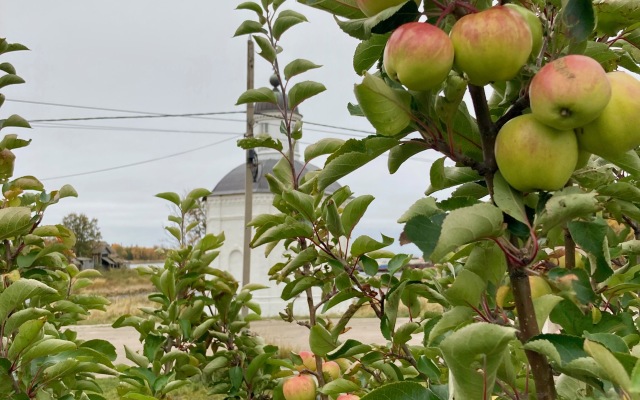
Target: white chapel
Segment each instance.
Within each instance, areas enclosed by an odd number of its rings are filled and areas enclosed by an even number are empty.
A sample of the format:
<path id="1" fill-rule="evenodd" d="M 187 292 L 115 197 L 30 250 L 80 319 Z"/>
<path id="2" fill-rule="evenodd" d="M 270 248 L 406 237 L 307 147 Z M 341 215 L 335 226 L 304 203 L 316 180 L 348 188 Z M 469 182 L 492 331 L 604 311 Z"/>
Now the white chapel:
<path id="1" fill-rule="evenodd" d="M 225 233 L 225 243 L 213 264 L 215 268 L 231 272 L 238 281 L 242 281 L 244 230 L 245 184 L 246 164 L 243 163 L 233 169 L 221 179 L 207 198 L 207 233 Z M 277 316 L 288 304 L 279 297 L 285 284 L 276 285 L 275 281 L 269 281 L 268 271 L 275 264 L 282 261 L 283 248 L 281 243 L 265 258 L 265 245 L 251 250 L 251 263 L 250 282 L 269 286 L 269 288 L 253 292 L 254 300 L 260 304 L 263 317 Z M 272 205 L 274 195 L 270 192 L 266 175 L 271 174 L 276 163 L 282 155 L 273 149 L 257 148 L 256 153 L 257 159 L 253 187 L 253 217 L 263 214 L 280 212 Z M 286 151 L 287 142 L 279 130 L 282 117 L 276 105 L 269 103 L 255 103 L 255 118 L 254 135 L 268 134 L 282 141 Z M 300 298 L 294 302 L 294 315 L 308 315 L 306 299 Z M 282 95 L 277 88 L 277 79 L 274 75 L 270 80 L 281 106 L 284 102 Z M 296 169 L 300 170 L 305 165 L 299 160 L 298 143 L 294 144 Z M 341 187 L 336 183 L 326 189 L 330 194 Z M 294 121 L 300 120 L 302 116 L 296 107 L 293 117 Z M 306 170 L 316 170 L 314 166 L 308 165 Z"/>

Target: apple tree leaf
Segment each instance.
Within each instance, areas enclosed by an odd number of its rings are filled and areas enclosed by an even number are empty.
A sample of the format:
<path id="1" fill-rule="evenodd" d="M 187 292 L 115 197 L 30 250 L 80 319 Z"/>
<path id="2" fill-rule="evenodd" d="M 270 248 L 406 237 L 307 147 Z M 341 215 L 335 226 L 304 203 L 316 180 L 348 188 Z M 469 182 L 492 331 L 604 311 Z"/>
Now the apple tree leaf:
<path id="1" fill-rule="evenodd" d="M 592 277 L 599 282 L 601 282 L 608 278 L 613 272 L 610 263 L 610 258 L 606 235 L 608 230 L 608 224 L 602 219 L 597 219 L 593 221 L 572 221 L 567 224 L 570 233 L 575 243 L 588 252 L 590 259 L 594 261 L 591 265 L 595 264 L 595 271 Z"/>
<path id="2" fill-rule="evenodd" d="M 355 94 L 361 108 L 368 120 L 373 125 L 377 132 L 385 136 L 393 136 L 398 134 L 404 130 L 411 122 L 411 95 L 406 91 L 391 88 L 379 77 L 365 73 L 365 77 L 362 83 L 355 85 Z"/>
<path id="3" fill-rule="evenodd" d="M 541 228 L 543 233 L 547 233 L 553 227 L 564 223 L 578 217 L 590 214 L 598 210 L 599 206 L 596 197 L 596 193 L 582 193 L 558 192 L 549 199 L 544 206 L 544 209 L 535 218 L 534 225 Z"/>
<path id="4" fill-rule="evenodd" d="M 365 17 L 364 15 L 357 5 L 356 0 L 298 0 L 298 2 L 330 13 L 338 17 L 342 17 L 350 19 L 357 19 Z"/>
<path id="5" fill-rule="evenodd" d="M 353 59 L 353 67 L 355 72 L 359 75 L 363 75 L 363 73 L 369 70 L 382 57 L 386 43 L 390 35 L 389 34 L 379 35 L 374 34 L 367 40 L 362 41 L 361 43 L 357 45 Z"/>
<path id="6" fill-rule="evenodd" d="M 335 138 L 324 138 L 319 141 L 306 147 L 304 153 L 304 158 L 306 163 L 320 156 L 333 153 L 341 147 L 345 142 L 344 140 Z"/>
<path id="7" fill-rule="evenodd" d="M 326 87 L 322 84 L 317 82 L 311 81 L 304 81 L 295 84 L 289 91 L 288 95 L 289 97 L 289 102 L 288 107 L 292 110 L 299 106 L 302 102 L 326 90 Z"/>
<path id="8" fill-rule="evenodd" d="M 280 12 L 277 17 L 273 24 L 273 35 L 276 40 L 280 40 L 282 34 L 292 27 L 303 22 L 307 22 L 308 21 L 305 16 L 295 11 L 291 10 L 285 10 Z"/>
<path id="9" fill-rule="evenodd" d="M 494 176 L 494 200 L 497 206 L 505 213 L 528 226 L 530 225 L 525 209 L 523 197 L 522 193 L 513 189 L 505 180 L 499 171 Z"/>
<path id="10" fill-rule="evenodd" d="M 237 100 L 236 105 L 238 105 L 255 102 L 264 102 L 268 103 L 277 104 L 278 102 L 275 92 L 271 89 L 266 87 L 255 89 L 250 89 L 244 92 Z"/>
<path id="11" fill-rule="evenodd" d="M 386 9 L 380 12 L 375 16 L 356 19 L 346 21 L 336 18 L 336 21 L 341 29 L 349 35 L 357 39 L 366 40 L 370 38 L 372 34 L 385 34 L 406 23 L 418 20 L 420 15 L 417 5 L 414 0 L 409 0 L 404 3 Z"/>
<path id="12" fill-rule="evenodd" d="M 595 28 L 595 21 L 596 21 L 594 8 L 591 0 L 568 0 L 564 5 L 561 16 L 563 22 L 566 28 L 565 33 L 569 39 L 576 43 L 582 42 L 588 39 Z"/>
<path id="13" fill-rule="evenodd" d="M 475 323 L 462 328 L 445 338 L 440 344 L 441 351 L 452 377 L 451 387 L 453 388 L 455 398 L 466 399 L 476 399 L 489 398 L 493 390 L 498 369 L 511 341 L 516 339 L 516 329 L 487 323 Z"/>
<path id="14" fill-rule="evenodd" d="M 425 142 L 417 140 L 410 140 L 399 145 L 391 149 L 389 153 L 388 164 L 388 169 L 391 174 L 394 174 L 399 168 L 402 164 L 413 156 L 428 149 L 428 146 Z"/>
<path id="15" fill-rule="evenodd" d="M 288 80 L 295 76 L 303 73 L 312 69 L 320 68 L 321 66 L 314 63 L 308 60 L 304 59 L 295 59 L 289 63 L 285 66 L 284 71 L 285 79 Z"/>
<path id="16" fill-rule="evenodd" d="M 442 230 L 439 239 L 431 257 L 434 262 L 441 260 L 446 254 L 462 245 L 483 239 L 494 238 L 500 236 L 504 231 L 503 215 L 500 209 L 488 203 L 481 203 L 472 206 L 458 209 L 449 213 L 442 224 Z"/>
<path id="17" fill-rule="evenodd" d="M 442 157 L 433 163 L 430 170 L 430 185 L 425 194 L 429 195 L 443 189 L 459 185 L 464 183 L 473 182 L 483 179 L 476 171 L 469 167 L 446 167 L 444 164 L 446 158 Z"/>
<path id="18" fill-rule="evenodd" d="M 378 157 L 398 143 L 396 139 L 384 137 L 378 137 L 372 136 L 360 140 L 350 139 L 338 150 L 329 157 L 324 167 L 318 177 L 318 190 L 323 190 L 336 181 Z"/>

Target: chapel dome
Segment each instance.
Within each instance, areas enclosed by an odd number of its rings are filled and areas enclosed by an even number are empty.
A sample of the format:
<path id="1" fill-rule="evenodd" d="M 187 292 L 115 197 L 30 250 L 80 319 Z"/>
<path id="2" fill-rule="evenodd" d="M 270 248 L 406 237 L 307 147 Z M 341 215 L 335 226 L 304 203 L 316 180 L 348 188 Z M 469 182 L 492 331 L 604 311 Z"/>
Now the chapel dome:
<path id="1" fill-rule="evenodd" d="M 222 178 L 212 191 L 211 196 L 219 196 L 240 194 L 244 194 L 245 190 L 246 168 L 246 164 L 241 164 L 232 170 Z M 266 176 L 268 174 L 273 174 L 273 169 L 278 161 L 273 159 L 269 159 L 258 162 L 257 176 L 253 186 L 253 193 L 270 193 L 269 186 Z M 329 185 L 326 190 L 327 194 L 331 194 L 342 187 L 338 182 Z M 318 170 L 318 168 L 308 163 L 304 170 L 302 176 L 308 172 Z M 295 165 L 297 171 L 301 170 L 304 166 L 302 163 L 296 160 Z"/>

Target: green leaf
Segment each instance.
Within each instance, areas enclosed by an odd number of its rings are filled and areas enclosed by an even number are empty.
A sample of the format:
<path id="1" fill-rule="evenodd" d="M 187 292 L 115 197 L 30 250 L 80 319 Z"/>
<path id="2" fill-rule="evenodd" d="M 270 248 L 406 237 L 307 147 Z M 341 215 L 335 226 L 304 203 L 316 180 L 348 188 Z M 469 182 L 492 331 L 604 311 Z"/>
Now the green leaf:
<path id="1" fill-rule="evenodd" d="M 396 400 L 443 400 L 434 394 L 431 390 L 416 382 L 402 381 L 400 382 L 394 382 L 377 388 L 362 397 L 362 400 L 387 400 L 391 399 Z"/>
<path id="2" fill-rule="evenodd" d="M 372 136 L 361 140 L 350 139 L 343 146 L 328 159 L 326 165 L 321 171 L 318 177 L 318 190 L 323 190 L 333 183 L 364 165 L 373 160 L 397 144 L 397 140 L 392 138 Z"/>
<path id="3" fill-rule="evenodd" d="M 440 347 L 444 359 L 449 369 L 452 379 L 453 394 L 455 398 L 466 399 L 476 399 L 489 398 L 493 390 L 498 369 L 502 361 L 503 356 L 508 352 L 508 345 L 511 341 L 516 339 L 516 329 L 485 323 L 475 323 L 458 330 L 447 337 L 441 342 Z"/>
<path id="4" fill-rule="evenodd" d="M 311 287 L 320 285 L 323 282 L 314 277 L 306 276 L 295 280 L 287 284 L 283 290 L 281 294 L 281 298 L 286 301 L 286 300 L 290 300 L 307 289 L 311 288 Z"/>
<path id="5" fill-rule="evenodd" d="M 257 247 L 263 244 L 269 243 L 285 239 L 295 238 L 299 237 L 310 238 L 314 235 L 313 229 L 310 224 L 298 221 L 291 217 L 287 217 L 284 223 L 267 229 L 261 236 L 254 240 L 251 244 L 252 247 Z"/>
<path id="6" fill-rule="evenodd" d="M 357 5 L 356 0 L 298 0 L 298 2 L 330 13 L 338 17 L 344 17 L 350 19 L 362 18 L 364 15 Z"/>
<path id="7" fill-rule="evenodd" d="M 286 277 L 288 275 L 293 271 L 308 263 L 315 261 L 318 256 L 318 253 L 315 247 L 309 247 L 303 250 L 287 263 L 280 273 L 282 277 Z"/>
<path id="8" fill-rule="evenodd" d="M 180 197 L 177 193 L 171 192 L 162 192 L 164 193 L 159 193 L 154 196 L 156 197 L 167 200 L 173 203 L 177 206 L 180 207 L 180 203 L 181 201 Z"/>
<path id="9" fill-rule="evenodd" d="M 250 89 L 243 93 L 237 100 L 236 105 L 257 102 L 264 102 L 273 104 L 277 104 L 278 102 L 275 92 L 271 89 L 266 87 L 255 89 Z"/>
<path id="10" fill-rule="evenodd" d="M 469 167 L 445 167 L 444 163 L 447 157 L 442 157 L 433 163 L 430 170 L 430 185 L 425 194 L 429 195 L 440 190 L 448 188 L 469 182 L 474 182 L 483 179 L 476 171 Z"/>
<path id="11" fill-rule="evenodd" d="M 29 348 L 21 357 L 21 362 L 25 364 L 36 358 L 52 355 L 67 351 L 74 350 L 77 348 L 76 344 L 70 341 L 51 338 L 44 338 Z"/>
<path id="12" fill-rule="evenodd" d="M 41 339 L 43 335 L 42 329 L 46 321 L 44 317 L 39 319 L 27 321 L 21 325 L 16 335 L 13 339 L 6 355 L 8 359 L 13 361 L 26 349 L 32 344 Z"/>
<path id="13" fill-rule="evenodd" d="M 525 209 L 523 197 L 522 193 L 513 189 L 504 179 L 499 171 L 494 176 L 494 203 L 505 213 L 528 226 L 530 225 Z"/>
<path id="14" fill-rule="evenodd" d="M 444 294 L 453 306 L 463 306 L 470 305 L 474 307 L 477 307 L 486 288 L 486 282 L 476 274 L 464 268 L 458 275 L 453 283 L 444 293 Z"/>
<path id="15" fill-rule="evenodd" d="M 396 329 L 396 330 L 393 336 L 393 343 L 397 345 L 401 345 L 406 343 L 411 340 L 412 334 L 421 326 L 415 322 L 407 322 Z"/>
<path id="16" fill-rule="evenodd" d="M 252 37 L 259 47 L 261 51 L 257 53 L 271 64 L 275 61 L 277 52 L 276 50 L 268 39 L 262 36 L 252 36 Z"/>
<path id="17" fill-rule="evenodd" d="M 4 332 L 7 337 L 13 335 L 14 331 L 28 321 L 50 316 L 51 312 L 47 310 L 39 308 L 27 308 L 27 309 L 16 311 L 6 320 L 4 328 Z"/>
<path id="18" fill-rule="evenodd" d="M 56 290 L 38 281 L 31 279 L 23 279 L 21 278 L 13 283 L 0 294 L 0 321 L 5 321 L 8 316 L 15 310 L 20 307 L 26 300 L 46 295 L 58 294 Z"/>
<path id="19" fill-rule="evenodd" d="M 548 357 L 551 362 L 558 366 L 563 366 L 570 362 L 588 356 L 583 347 L 584 339 L 579 337 L 566 335 L 552 334 L 543 334 L 534 337 L 523 346 L 527 350 L 535 351 Z"/>
<path id="20" fill-rule="evenodd" d="M 0 120 L 0 130 L 4 128 L 10 127 L 27 128 L 31 128 L 30 124 L 24 119 L 18 115 L 15 115 L 15 114 L 10 116 L 6 119 Z M 1 67 L 4 64 L 0 64 Z"/>
<path id="21" fill-rule="evenodd" d="M 418 247 L 423 253 L 423 257 L 426 259 L 430 257 L 436 247 L 442 231 L 442 224 L 447 214 L 441 213 L 430 217 L 425 215 L 419 215 L 410 219 L 405 225 L 403 232 L 407 239 Z"/>
<path id="22" fill-rule="evenodd" d="M 394 239 L 382 235 L 383 241 L 379 242 L 370 237 L 366 235 L 362 235 L 354 240 L 351 246 L 350 252 L 352 256 L 357 257 L 373 251 L 382 249 L 392 244 Z"/>
<path id="23" fill-rule="evenodd" d="M 372 67 L 382 57 L 386 43 L 390 35 L 391 34 L 379 35 L 374 34 L 367 40 L 361 42 L 356 48 L 353 60 L 353 68 L 358 75 L 362 75 Z"/>
<path id="24" fill-rule="evenodd" d="M 569 193 L 559 192 L 552 196 L 546 203 L 543 210 L 536 217 L 534 225 L 538 228 L 541 228 L 544 235 L 553 227 L 564 223 L 578 217 L 589 215 L 598 210 L 599 206 L 596 197 L 596 193 Z"/>
<path id="25" fill-rule="evenodd" d="M 234 34 L 234 37 L 250 34 L 260 33 L 267 34 L 267 32 L 262 26 L 262 24 L 256 21 L 246 20 L 239 26 Z"/>
<path id="26" fill-rule="evenodd" d="M 241 10 L 241 9 L 254 11 L 258 16 L 262 16 L 263 12 L 263 10 L 261 6 L 257 3 L 249 1 L 239 4 L 236 8 L 236 10 Z"/>
<path id="27" fill-rule="evenodd" d="M 312 352 L 316 355 L 321 357 L 325 357 L 327 353 L 328 353 L 336 349 L 337 345 L 330 332 L 321 325 L 315 325 L 310 329 L 309 340 L 309 345 Z"/>
<path id="28" fill-rule="evenodd" d="M 355 94 L 361 108 L 367 118 L 379 134 L 386 136 L 393 136 L 398 134 L 406 128 L 410 124 L 412 119 L 411 108 L 411 95 L 407 92 L 403 90 L 392 89 L 380 78 L 371 74 L 365 73 L 365 77 L 362 83 L 355 85 Z"/>
<path id="29" fill-rule="evenodd" d="M 351 237 L 353 230 L 363 216 L 370 204 L 375 198 L 370 195 L 362 195 L 349 202 L 345 207 L 341 216 L 342 226 L 347 237 Z"/>
<path id="30" fill-rule="evenodd" d="M 505 255 L 497 244 L 493 242 L 481 242 L 476 244 L 469 255 L 465 264 L 465 268 L 479 276 L 483 281 L 492 283 L 497 286 L 500 284 L 507 270 L 507 264 Z"/>
<path id="31" fill-rule="evenodd" d="M 289 81 L 288 80 L 295 76 L 303 73 L 309 70 L 318 68 L 322 67 L 308 60 L 304 59 L 295 59 L 286 65 L 284 69 L 285 80 Z"/>
<path id="32" fill-rule="evenodd" d="M 419 14 L 417 5 L 414 0 L 408 0 L 407 2 L 386 9 L 374 16 L 352 20 L 344 21 L 336 18 L 336 22 L 343 31 L 356 39 L 365 40 L 370 38 L 372 33 L 382 34 L 390 32 L 399 26 L 405 23 L 415 21 L 419 18 Z"/>
<path id="33" fill-rule="evenodd" d="M 0 77 L 0 88 L 2 88 L 10 85 L 19 84 L 25 83 L 24 79 L 16 75 L 12 74 L 7 74 Z"/>
<path id="34" fill-rule="evenodd" d="M 27 207 L 9 207 L 7 208 L 0 209 L 0 240 L 11 238 L 26 232 L 32 225 L 31 220 L 31 209 Z"/>
<path id="35" fill-rule="evenodd" d="M 503 216 L 501 210 L 491 204 L 481 203 L 470 207 L 462 208 L 450 212 L 445 219 L 442 225 L 442 230 L 437 244 L 431 256 L 432 260 L 437 261 L 441 260 L 446 254 L 462 245 L 483 239 L 495 238 L 501 235 L 503 231 Z"/>
<path id="36" fill-rule="evenodd" d="M 614 158 L 610 157 L 607 160 L 619 167 L 630 174 L 636 178 L 640 178 L 640 157 L 634 149 L 622 155 Z"/>
<path id="37" fill-rule="evenodd" d="M 58 196 L 59 198 L 72 197 L 78 197 L 78 193 L 77 192 L 73 187 L 73 186 L 66 184 L 68 185 L 63 185 L 58 192 Z"/>
<path id="38" fill-rule="evenodd" d="M 4 62 L 6 63 L 0 63 L 0 71 L 2 71 L 9 74 L 16 74 L 16 71 L 12 64 L 8 63 Z"/>
<path id="39" fill-rule="evenodd" d="M 415 155 L 428 149 L 428 146 L 425 142 L 417 140 L 410 140 L 399 145 L 391 149 L 389 153 L 388 165 L 388 169 L 391 174 L 395 173 L 403 163 Z"/>
<path id="40" fill-rule="evenodd" d="M 594 3 L 598 19 L 597 24 L 597 30 L 611 36 L 616 36 L 620 30 L 633 24 L 640 20 L 640 6 L 636 0 L 600 0 Z"/>
<path id="41" fill-rule="evenodd" d="M 308 22 L 305 16 L 299 13 L 292 10 L 283 10 L 277 17 L 273 25 L 273 35 L 276 40 L 280 40 L 282 34 L 292 27 L 298 24 L 304 22 Z"/>
<path id="42" fill-rule="evenodd" d="M 551 294 L 547 294 L 534 299 L 533 300 L 534 308 L 539 329 L 541 332 L 544 325 L 550 314 L 557 304 L 559 304 L 563 299 L 562 297 Z"/>
<path id="43" fill-rule="evenodd" d="M 334 360 L 342 358 L 346 358 L 354 356 L 361 354 L 365 354 L 371 351 L 372 347 L 368 344 L 364 344 L 356 340 L 352 339 L 347 339 L 346 341 L 333 351 L 327 354 L 327 358 L 330 360 Z"/>
<path id="44" fill-rule="evenodd" d="M 288 107 L 292 110 L 299 106 L 302 102 L 326 90 L 326 87 L 322 84 L 317 82 L 311 81 L 304 81 L 295 84 L 289 91 L 288 95 L 289 99 Z"/>
<path id="45" fill-rule="evenodd" d="M 327 383 L 319 390 L 321 394 L 322 393 L 331 396 L 337 396 L 343 393 L 346 393 L 358 391 L 361 388 L 359 384 L 349 380 L 342 378 L 338 378 Z"/>
<path id="46" fill-rule="evenodd" d="M 314 197 L 308 194 L 303 193 L 297 190 L 289 190 L 282 193 L 282 199 L 286 202 L 292 207 L 304 216 L 308 221 L 313 222 L 315 221 L 315 216 Z"/>
<path id="47" fill-rule="evenodd" d="M 602 219 L 597 219 L 594 221 L 572 221 L 568 223 L 568 228 L 575 243 L 595 258 L 595 271 L 592 276 L 599 282 L 601 282 L 608 278 L 613 272 L 610 263 L 606 236 L 608 228 L 607 223 Z"/>
<path id="48" fill-rule="evenodd" d="M 49 382 L 61 379 L 66 375 L 69 375 L 76 372 L 76 370 L 80 362 L 73 358 L 69 358 L 56 363 L 44 369 L 42 379 Z"/>
<path id="49" fill-rule="evenodd" d="M 631 381 L 627 372 L 623 366 L 610 351 L 600 344 L 589 340 L 585 340 L 584 345 L 584 350 L 598 363 L 609 380 L 619 386 L 624 390 L 628 391 L 631 385 Z"/>
<path id="50" fill-rule="evenodd" d="M 564 34 L 575 43 L 579 43 L 587 40 L 595 28 L 595 12 L 591 0 L 567 0 L 562 10 L 561 17 L 565 27 Z"/>
<path id="51" fill-rule="evenodd" d="M 598 193 L 601 195 L 614 197 L 622 200 L 631 202 L 640 203 L 640 188 L 626 182 L 619 182 L 612 183 L 602 187 L 598 188 Z"/>
<path id="52" fill-rule="evenodd" d="M 443 212 L 438 207 L 434 198 L 430 197 L 426 197 L 418 200 L 413 204 L 410 207 L 397 221 L 399 223 L 406 223 L 411 219 L 418 216 L 423 216 L 430 217 Z"/>
<path id="53" fill-rule="evenodd" d="M 324 138 L 319 141 L 306 147 L 304 153 L 304 158 L 306 163 L 320 156 L 333 153 L 341 147 L 345 142 L 345 141 L 341 139 L 331 138 Z"/>

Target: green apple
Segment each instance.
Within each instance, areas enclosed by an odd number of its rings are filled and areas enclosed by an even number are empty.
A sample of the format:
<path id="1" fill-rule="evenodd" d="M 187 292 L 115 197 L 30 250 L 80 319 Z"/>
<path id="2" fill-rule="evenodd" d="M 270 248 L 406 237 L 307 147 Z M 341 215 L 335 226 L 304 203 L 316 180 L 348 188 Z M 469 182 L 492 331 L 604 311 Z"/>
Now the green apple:
<path id="1" fill-rule="evenodd" d="M 322 369 L 324 377 L 326 382 L 331 381 L 338 379 L 341 375 L 341 369 L 338 363 L 334 361 L 328 361 L 322 363 Z"/>
<path id="2" fill-rule="evenodd" d="M 529 92 L 532 113 L 540 121 L 554 128 L 563 130 L 576 128 L 587 124 L 597 118 L 607 105 L 611 97 L 611 85 L 604 70 L 600 64 L 592 58 L 581 55 L 570 55 L 555 60 L 542 67 L 531 81 Z"/>
<path id="3" fill-rule="evenodd" d="M 465 15 L 456 22 L 451 30 L 450 35 L 455 51 L 455 64 L 465 72 L 471 84 L 481 86 L 493 82 L 510 80 L 515 77 L 528 60 L 532 50 L 532 34 L 525 20 L 510 9 L 503 6 L 496 6 L 480 12 Z"/>
<path id="4" fill-rule="evenodd" d="M 388 8 L 395 7 L 408 1 L 406 0 L 356 0 L 357 5 L 364 14 L 369 17 L 373 16 Z M 421 0 L 415 0 L 416 4 L 420 7 Z"/>
<path id="5" fill-rule="evenodd" d="M 317 385 L 313 377 L 309 375 L 304 374 L 302 375 L 298 375 L 287 379 L 283 385 L 283 395 L 286 400 L 315 400 L 316 398 Z"/>
<path id="6" fill-rule="evenodd" d="M 608 73 L 607 77 L 611 87 L 611 98 L 602 112 L 594 121 L 579 128 L 576 131 L 580 147 L 585 150 L 605 158 L 615 158 L 640 145 L 640 82 L 631 75 L 621 71 Z"/>
<path id="7" fill-rule="evenodd" d="M 506 7 L 516 12 L 525 19 L 532 34 L 532 50 L 531 55 L 533 58 L 537 58 L 539 54 L 542 47 L 543 39 L 543 31 L 542 22 L 534 12 L 526 8 L 513 3 L 509 3 L 504 5 Z"/>
<path id="8" fill-rule="evenodd" d="M 302 360 L 303 364 L 305 368 L 311 371 L 316 371 L 316 362 L 314 353 L 313 352 L 304 350 L 306 351 L 301 351 L 300 350 L 299 355 Z"/>
<path id="9" fill-rule="evenodd" d="M 394 31 L 387 42 L 384 52 L 383 62 L 385 70 L 390 77 L 406 86 L 409 90 L 424 91 L 438 87 L 447 77 L 452 68 L 454 56 L 454 50 L 450 39 L 445 32 L 431 24 L 419 22 L 410 22 L 402 25 Z"/>
<path id="10" fill-rule="evenodd" d="M 505 180 L 515 189 L 525 192 L 540 190 L 551 191 L 561 189 L 569 180 L 576 166 L 578 158 L 578 148 L 576 136 L 571 130 L 560 131 L 543 124 L 536 119 L 532 114 L 526 114 L 512 119 L 501 128 L 496 138 L 495 155 L 498 167 Z"/>

